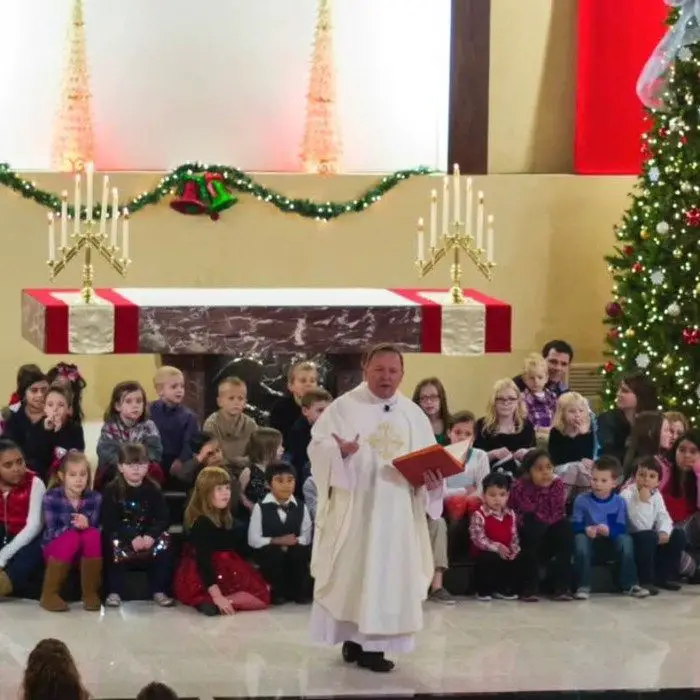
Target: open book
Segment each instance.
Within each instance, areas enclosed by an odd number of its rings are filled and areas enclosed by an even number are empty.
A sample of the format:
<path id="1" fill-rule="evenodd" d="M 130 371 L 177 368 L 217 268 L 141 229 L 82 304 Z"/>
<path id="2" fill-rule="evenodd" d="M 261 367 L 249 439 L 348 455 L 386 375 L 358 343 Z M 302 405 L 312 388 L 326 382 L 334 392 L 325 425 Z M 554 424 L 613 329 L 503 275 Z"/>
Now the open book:
<path id="1" fill-rule="evenodd" d="M 467 454 L 472 442 L 468 440 L 444 447 L 436 444 L 404 455 L 393 460 L 393 465 L 413 487 L 419 487 L 425 484 L 424 474 L 428 471 L 440 472 L 444 478 L 456 475 L 463 471 Z"/>

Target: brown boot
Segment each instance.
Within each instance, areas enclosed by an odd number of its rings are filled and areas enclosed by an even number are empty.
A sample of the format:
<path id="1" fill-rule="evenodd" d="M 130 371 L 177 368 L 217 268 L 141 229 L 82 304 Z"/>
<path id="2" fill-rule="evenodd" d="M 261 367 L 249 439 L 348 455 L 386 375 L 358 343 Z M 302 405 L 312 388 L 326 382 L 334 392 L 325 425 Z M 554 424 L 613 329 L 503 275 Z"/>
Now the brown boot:
<path id="1" fill-rule="evenodd" d="M 88 611 L 100 611 L 101 607 L 101 600 L 99 594 L 102 578 L 102 570 L 103 562 L 102 558 L 83 558 L 81 561 L 81 582 L 82 598 L 84 609 Z"/>
<path id="2" fill-rule="evenodd" d="M 0 568 L 0 598 L 7 597 L 11 595 L 13 591 L 13 586 L 11 581 L 7 574 L 2 570 Z"/>
<path id="3" fill-rule="evenodd" d="M 68 575 L 71 565 L 54 559 L 51 559 L 47 562 L 40 602 L 41 607 L 48 611 L 55 612 L 63 612 L 68 610 L 68 606 L 64 600 L 60 597 L 60 590 Z"/>

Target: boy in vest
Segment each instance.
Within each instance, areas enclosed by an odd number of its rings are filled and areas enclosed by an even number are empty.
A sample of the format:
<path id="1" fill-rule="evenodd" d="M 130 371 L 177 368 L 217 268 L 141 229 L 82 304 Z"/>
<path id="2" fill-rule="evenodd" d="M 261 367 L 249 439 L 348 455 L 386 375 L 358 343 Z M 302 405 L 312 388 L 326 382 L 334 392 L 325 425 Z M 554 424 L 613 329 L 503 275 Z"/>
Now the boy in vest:
<path id="1" fill-rule="evenodd" d="M 255 558 L 265 579 L 271 586 L 271 601 L 273 605 L 280 605 L 291 599 L 300 604 L 309 602 L 310 584 L 309 568 L 312 522 L 307 507 L 295 498 L 296 475 L 293 467 L 285 462 L 274 462 L 268 465 L 265 476 L 271 492 L 260 503 L 255 504 L 251 516 L 248 534 L 248 543 L 254 551 Z"/>
<path id="2" fill-rule="evenodd" d="M 18 446 L 10 440 L 0 439 L 0 598 L 19 593 L 24 589 L 34 573 L 41 568 L 43 560 L 40 533 L 42 529 L 42 504 L 45 488 L 42 480 L 26 467 L 23 454 Z"/>

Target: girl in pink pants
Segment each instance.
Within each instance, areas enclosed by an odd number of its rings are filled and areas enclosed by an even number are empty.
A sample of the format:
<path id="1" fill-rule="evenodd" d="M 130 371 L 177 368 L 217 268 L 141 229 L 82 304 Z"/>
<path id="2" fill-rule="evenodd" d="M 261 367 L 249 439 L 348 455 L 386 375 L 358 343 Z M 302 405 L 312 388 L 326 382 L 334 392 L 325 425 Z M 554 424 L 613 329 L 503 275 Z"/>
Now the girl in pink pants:
<path id="1" fill-rule="evenodd" d="M 65 611 L 69 608 L 60 595 L 60 590 L 73 564 L 80 562 L 82 599 L 86 610 L 99 611 L 101 606 L 99 591 L 102 573 L 101 535 L 98 526 L 100 514 L 101 495 L 88 488 L 90 476 L 89 464 L 84 454 L 76 451 L 68 451 L 43 499 L 43 507 L 45 527 L 44 538 L 44 556 L 47 563 L 40 604 L 44 609 L 55 612 Z"/>

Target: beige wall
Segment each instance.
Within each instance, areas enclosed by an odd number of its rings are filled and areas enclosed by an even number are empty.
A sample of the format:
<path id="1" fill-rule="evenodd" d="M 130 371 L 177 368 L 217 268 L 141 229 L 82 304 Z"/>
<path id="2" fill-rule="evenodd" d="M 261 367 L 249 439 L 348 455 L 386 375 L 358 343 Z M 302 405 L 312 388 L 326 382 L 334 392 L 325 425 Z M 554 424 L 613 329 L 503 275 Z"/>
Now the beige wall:
<path id="1" fill-rule="evenodd" d="M 569 176 L 503 176 L 487 176 L 477 183 L 487 192 L 488 208 L 497 215 L 496 253 L 500 265 L 493 283 L 487 283 L 469 266 L 465 283 L 511 303 L 514 308 L 513 355 L 471 359 L 413 356 L 408 360 L 406 390 L 425 374 L 438 374 L 446 381 L 454 406 L 480 408 L 494 379 L 518 369 L 522 356 L 551 336 L 562 336 L 574 343 L 580 360 L 598 360 L 602 339 L 601 314 L 610 287 L 602 257 L 611 248 L 611 227 L 618 219 L 631 183 L 628 178 L 577 178 Z M 164 205 L 148 209 L 133 218 L 132 266 L 127 286 L 421 286 L 413 267 L 416 218 L 425 214 L 435 179 L 426 177 L 404 183 L 369 211 L 324 223 L 284 214 L 247 197 L 218 221 L 180 216 Z M 24 287 L 47 287 L 45 211 L 5 190 L 0 190 L 0 246 L 8 262 L 0 279 L 0 319 L 5 332 L 0 357 L 0 392 L 10 393 L 17 365 L 35 360 L 45 367 L 56 358 L 45 358 L 20 338 L 20 290 Z M 131 376 L 149 385 L 155 361 L 152 357 L 115 356 L 77 358 L 89 384 L 85 406 L 90 419 L 99 416 L 113 383 Z M 371 177 L 322 178 L 264 175 L 259 180 L 290 195 L 314 197 L 322 201 L 352 198 L 375 180 Z M 158 176 L 125 174 L 113 177 L 122 192 L 136 193 L 153 185 Z M 100 261 L 96 266 L 96 282 L 101 286 L 126 285 Z M 35 177 L 41 186 L 58 192 L 67 185 L 68 179 L 44 173 Z M 60 278 L 59 286 L 79 286 L 80 265 L 75 265 Z M 446 264 L 423 284 L 447 284 L 450 272 Z"/>

